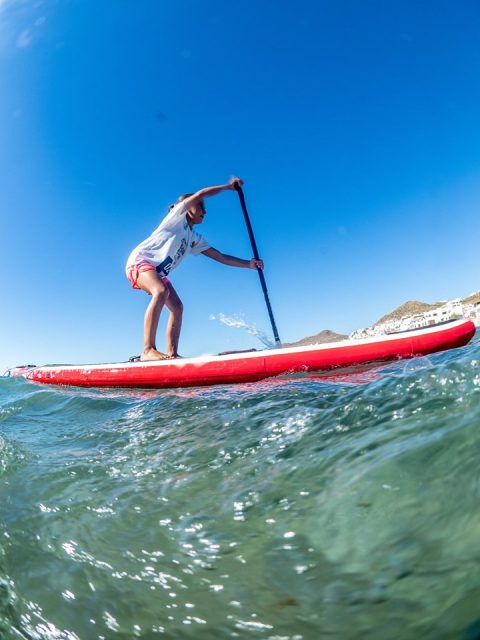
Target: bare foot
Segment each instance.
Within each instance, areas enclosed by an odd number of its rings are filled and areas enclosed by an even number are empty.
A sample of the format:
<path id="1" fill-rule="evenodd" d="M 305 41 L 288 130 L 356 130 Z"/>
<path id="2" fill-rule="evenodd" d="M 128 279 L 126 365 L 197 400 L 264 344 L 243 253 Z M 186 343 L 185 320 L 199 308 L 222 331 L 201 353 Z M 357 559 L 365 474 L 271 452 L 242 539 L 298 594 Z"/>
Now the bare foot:
<path id="1" fill-rule="evenodd" d="M 171 359 L 181 359 L 184 357 L 178 354 L 173 354 L 168 356 Z"/>
<path id="2" fill-rule="evenodd" d="M 146 361 L 150 361 L 170 359 L 170 358 L 167 354 L 160 352 L 153 348 L 150 348 L 142 353 L 140 357 L 140 361 L 144 362 Z"/>

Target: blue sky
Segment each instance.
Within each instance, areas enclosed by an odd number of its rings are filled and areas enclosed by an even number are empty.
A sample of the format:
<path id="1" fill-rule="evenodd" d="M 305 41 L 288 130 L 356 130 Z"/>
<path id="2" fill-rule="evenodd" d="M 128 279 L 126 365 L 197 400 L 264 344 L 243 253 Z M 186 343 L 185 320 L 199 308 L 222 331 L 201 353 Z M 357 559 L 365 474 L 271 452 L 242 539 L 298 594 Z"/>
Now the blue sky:
<path id="1" fill-rule="evenodd" d="M 365 326 L 408 299 L 432 301 L 466 295 L 480 288 L 478 253 L 480 189 L 480 38 L 480 4 L 474 0 L 430 1 L 334 0 L 227 3 L 219 0 L 189 1 L 0 0 L 0 252 L 3 268 L 0 325 L 0 369 L 26 362 L 84 362 L 121 360 L 140 352 L 146 295 L 131 289 L 124 275 L 124 263 L 131 249 L 150 233 L 179 194 L 226 181 L 232 174 L 241 175 L 280 334 L 286 342 L 329 328 L 343 333 Z M 180 351 L 188 355 L 260 345 L 254 338 L 210 318 L 224 312 L 266 331 L 270 328 L 257 276 L 253 271 L 228 268 L 201 256 L 187 259 L 171 278 L 186 307 Z M 207 218 L 199 229 L 218 250 L 248 258 L 252 253 L 235 193 L 225 193 L 209 201 Z M 161 318 L 158 345 L 162 349 L 165 317 Z"/>

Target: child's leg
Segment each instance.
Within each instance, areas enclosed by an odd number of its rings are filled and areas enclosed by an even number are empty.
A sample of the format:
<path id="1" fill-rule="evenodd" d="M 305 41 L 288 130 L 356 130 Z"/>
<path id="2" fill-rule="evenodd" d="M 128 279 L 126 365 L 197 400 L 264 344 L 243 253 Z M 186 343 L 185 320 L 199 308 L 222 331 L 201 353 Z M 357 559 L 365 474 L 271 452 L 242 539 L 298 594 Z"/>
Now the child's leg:
<path id="1" fill-rule="evenodd" d="M 178 357 L 178 346 L 183 314 L 183 304 L 175 290 L 170 282 L 167 283 L 169 294 L 165 303 L 170 312 L 166 333 L 167 354 L 171 357 Z"/>
<path id="2" fill-rule="evenodd" d="M 150 270 L 142 272 L 138 276 L 137 283 L 140 288 L 152 296 L 146 311 L 144 319 L 144 350 L 140 359 L 143 361 L 167 358 L 169 356 L 156 350 L 156 334 L 161 311 L 169 296 L 169 290 L 162 280 L 154 270 Z"/>

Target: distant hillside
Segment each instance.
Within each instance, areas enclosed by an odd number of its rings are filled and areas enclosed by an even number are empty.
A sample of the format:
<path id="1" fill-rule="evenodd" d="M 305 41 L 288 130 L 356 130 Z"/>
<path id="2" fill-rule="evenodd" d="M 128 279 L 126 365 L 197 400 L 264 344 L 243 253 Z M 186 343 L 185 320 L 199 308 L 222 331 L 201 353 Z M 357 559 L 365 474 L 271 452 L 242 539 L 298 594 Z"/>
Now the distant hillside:
<path id="1" fill-rule="evenodd" d="M 446 301 L 431 303 L 427 303 L 419 301 L 407 301 L 391 312 L 381 318 L 373 325 L 374 327 L 382 323 L 392 319 L 399 319 L 405 316 L 410 316 L 437 308 L 445 304 Z M 337 333 L 330 330 L 324 330 L 319 333 L 312 336 L 306 337 L 298 341 L 290 343 L 283 343 L 283 347 L 304 346 L 312 344 L 326 343 L 339 341 L 347 339 L 347 335 Z M 480 291 L 467 296 L 460 301 L 465 304 L 473 304 L 480 303 Z"/>
<path id="2" fill-rule="evenodd" d="M 467 297 L 462 300 L 463 303 L 468 304 L 473 304 L 480 303 L 480 292 L 476 292 Z"/>
<path id="3" fill-rule="evenodd" d="M 348 338 L 348 335 L 339 334 L 333 331 L 329 330 L 324 330 L 319 333 L 309 337 L 304 338 L 296 342 L 290 343 L 283 343 L 283 347 L 304 346 L 314 344 L 334 342 L 343 340 Z"/>
<path id="4" fill-rule="evenodd" d="M 407 301 L 393 311 L 379 319 L 373 326 L 376 326 L 392 319 L 399 319 L 404 316 L 410 316 L 437 308 L 445 304 L 446 301 L 431 303 L 427 303 L 419 301 Z M 480 292 L 477 292 L 461 300 L 462 303 L 467 304 L 474 304 L 480 301 Z"/>
<path id="5" fill-rule="evenodd" d="M 435 309 L 442 306 L 443 302 L 430 304 L 418 301 L 407 301 L 391 312 L 379 319 L 373 326 L 376 326 L 392 319 L 399 319 L 405 316 L 409 316 Z"/>

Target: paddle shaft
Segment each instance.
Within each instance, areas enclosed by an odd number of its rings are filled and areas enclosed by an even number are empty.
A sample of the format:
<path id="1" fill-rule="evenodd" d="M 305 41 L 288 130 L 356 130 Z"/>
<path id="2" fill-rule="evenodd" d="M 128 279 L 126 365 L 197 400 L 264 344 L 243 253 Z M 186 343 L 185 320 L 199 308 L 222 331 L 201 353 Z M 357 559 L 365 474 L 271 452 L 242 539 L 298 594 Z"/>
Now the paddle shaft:
<path id="1" fill-rule="evenodd" d="M 245 198 L 241 187 L 237 182 L 234 187 L 238 194 L 246 224 L 254 257 L 257 261 L 260 259 L 248 212 L 246 207 Z M 261 269 L 257 268 L 258 273 L 268 313 L 271 324 L 276 345 L 280 347 L 281 343 L 270 303 L 268 292 L 264 275 Z"/>

